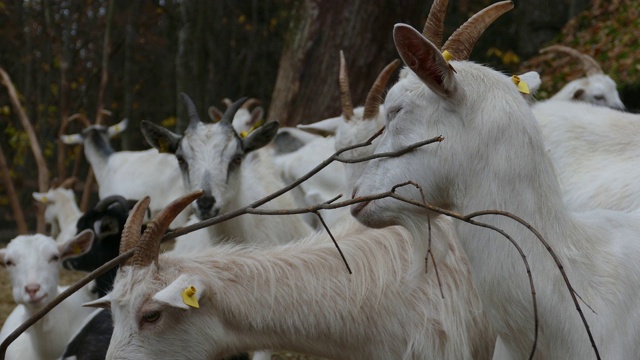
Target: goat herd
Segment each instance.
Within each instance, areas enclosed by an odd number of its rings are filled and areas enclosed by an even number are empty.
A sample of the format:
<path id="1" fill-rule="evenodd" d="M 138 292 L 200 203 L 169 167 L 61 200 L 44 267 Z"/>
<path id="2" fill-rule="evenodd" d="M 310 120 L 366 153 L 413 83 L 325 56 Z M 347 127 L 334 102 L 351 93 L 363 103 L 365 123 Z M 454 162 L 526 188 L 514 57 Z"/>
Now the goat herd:
<path id="1" fill-rule="evenodd" d="M 640 171 L 640 116 L 626 113 L 612 81 L 591 58 L 559 45 L 544 49 L 574 56 L 585 65 L 587 77 L 572 82 L 550 100 L 534 102 L 532 95 L 541 83 L 536 72 L 511 77 L 467 60 L 477 38 L 496 19 L 514 6 L 511 1 L 497 2 L 472 17 L 441 46 L 446 0 L 434 1 L 423 34 L 402 23 L 392 29 L 396 47 L 406 66 L 385 96 L 386 84 L 400 63 L 396 60 L 381 72 L 363 107 L 353 109 L 343 53 L 339 78 L 343 115 L 294 129 L 279 129 L 277 123 L 255 124 L 262 110 L 249 111 L 245 98 L 229 104 L 225 114 L 210 108 L 213 123 L 202 122 L 191 99 L 183 94 L 191 122 L 182 135 L 145 120 L 140 129 L 154 150 L 115 153 L 108 139 L 126 128 L 126 121 L 110 127 L 92 126 L 77 134 L 62 137 L 67 144 L 81 143 L 98 180 L 100 203 L 83 215 L 76 207 L 73 191 L 59 187 L 33 197 L 48 204 L 46 219 L 57 226 L 57 239 L 39 234 L 15 238 L 0 254 L 11 279 L 16 307 L 2 328 L 2 339 L 62 291 L 58 284 L 58 267 L 90 271 L 131 250 L 134 255 L 58 305 L 9 346 L 5 359 L 214 359 L 252 351 L 254 359 L 270 358 L 272 350 L 285 350 L 328 358 L 353 359 L 639 359 L 640 269 L 640 186 L 634 173 Z M 226 214 L 274 193 L 348 146 L 341 159 L 374 158 L 355 164 L 332 162 L 300 186 L 258 207 L 262 210 L 309 208 L 329 201 L 338 194 L 353 194 L 354 201 L 394 190 L 396 198 L 386 197 L 308 214 L 269 216 L 247 214 L 177 237 L 174 249 L 160 254 L 160 241 L 167 231 Z M 440 134 L 443 140 L 394 157 L 385 156 Z M 475 214 L 476 223 L 456 221 L 435 211 L 438 207 L 452 214 Z M 384 126 L 384 132 L 369 146 L 352 147 L 368 140 Z M 332 241 L 334 237 L 352 273 L 347 271 Z"/>

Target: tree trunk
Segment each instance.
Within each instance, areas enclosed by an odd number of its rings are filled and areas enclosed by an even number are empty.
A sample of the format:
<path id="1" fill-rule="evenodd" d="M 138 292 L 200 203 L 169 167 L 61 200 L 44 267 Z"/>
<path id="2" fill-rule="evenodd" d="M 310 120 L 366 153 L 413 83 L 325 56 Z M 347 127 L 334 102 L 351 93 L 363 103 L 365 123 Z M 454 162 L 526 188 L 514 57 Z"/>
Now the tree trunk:
<path id="1" fill-rule="evenodd" d="M 28 229 L 24 214 L 20 205 L 15 188 L 11 179 L 10 173 L 5 156 L 1 147 L 0 148 L 0 176 L 5 184 L 8 199 L 9 199 L 18 230 L 18 234 L 28 234 Z"/>
<path id="2" fill-rule="evenodd" d="M 1 66 L 0 69 L 0 80 L 7 88 L 12 104 L 29 139 L 31 148 L 37 165 L 38 173 L 38 192 L 47 192 L 49 187 L 49 173 L 37 136 L 29 119 L 23 109 L 22 105 L 19 100 L 16 90 L 9 76 Z M 44 206 L 38 203 L 37 224 L 36 232 L 43 233 L 45 232 L 44 212 Z"/>
<path id="3" fill-rule="evenodd" d="M 428 4 L 423 1 L 409 0 L 390 2 L 381 0 L 367 1 L 335 2 L 316 0 L 300 0 L 292 12 L 292 19 L 281 58 L 276 82 L 269 111 L 269 120 L 278 120 L 282 126 L 292 126 L 312 122 L 340 114 L 341 109 L 338 85 L 339 50 L 344 50 L 348 68 L 352 95 L 354 104 L 363 104 L 367 93 L 380 70 L 393 59 L 398 58 L 392 38 L 392 31 L 395 23 L 404 22 L 422 30 L 421 14 L 426 14 Z"/>

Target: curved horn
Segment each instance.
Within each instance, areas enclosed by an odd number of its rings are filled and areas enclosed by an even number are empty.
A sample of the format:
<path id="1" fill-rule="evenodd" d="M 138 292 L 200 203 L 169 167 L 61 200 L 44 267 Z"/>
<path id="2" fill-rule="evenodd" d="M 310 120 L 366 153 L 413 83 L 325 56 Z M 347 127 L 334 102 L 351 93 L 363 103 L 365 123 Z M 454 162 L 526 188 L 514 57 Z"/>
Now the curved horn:
<path id="1" fill-rule="evenodd" d="M 222 103 L 228 108 L 233 104 L 232 100 L 228 98 L 224 98 L 223 100 L 222 98 Z"/>
<path id="2" fill-rule="evenodd" d="M 241 108 L 246 109 L 248 110 L 251 106 L 258 105 L 262 102 L 261 101 L 255 98 L 250 98 L 243 104 Z"/>
<path id="3" fill-rule="evenodd" d="M 540 50 L 539 52 L 543 54 L 549 52 L 559 52 L 564 53 L 580 61 L 584 71 L 587 76 L 591 76 L 597 74 L 602 74 L 604 73 L 602 69 L 595 59 L 590 56 L 580 52 L 572 48 L 562 45 L 551 45 Z"/>
<path id="4" fill-rule="evenodd" d="M 509 0 L 492 4 L 474 15 L 455 31 L 443 46 L 441 50 L 449 50 L 454 60 L 468 60 L 471 53 L 476 42 L 485 30 L 500 16 L 513 8 L 513 2 Z"/>
<path id="5" fill-rule="evenodd" d="M 439 48 L 442 46 L 444 23 L 448 2 L 448 0 L 434 0 L 427 18 L 424 29 L 422 34 L 430 41 Z"/>
<path id="6" fill-rule="evenodd" d="M 339 82 L 341 98 L 343 116 L 345 120 L 349 120 L 354 116 L 353 105 L 349 85 L 348 74 L 344 54 L 342 50 L 340 50 L 340 61 Z"/>
<path id="7" fill-rule="evenodd" d="M 164 234 L 173 220 L 190 204 L 205 192 L 202 190 L 197 190 L 181 197 L 175 200 L 168 205 L 152 220 L 148 223 L 145 231 L 138 243 L 136 252 L 131 260 L 132 266 L 147 266 L 158 259 L 160 247 L 160 242 Z"/>
<path id="8" fill-rule="evenodd" d="M 386 88 L 389 79 L 392 74 L 400 64 L 400 60 L 396 59 L 390 63 L 381 71 L 369 92 L 366 99 L 364 108 L 363 119 L 374 119 L 378 114 L 380 105 L 383 99 L 383 94 Z"/>
<path id="9" fill-rule="evenodd" d="M 229 106 L 226 110 L 222 118 L 219 123 L 223 124 L 225 123 L 231 126 L 234 117 L 236 113 L 240 108 L 247 100 L 249 98 L 245 97 L 242 97 Z"/>
<path id="10" fill-rule="evenodd" d="M 78 177 L 69 177 L 61 182 L 57 187 L 59 188 L 68 189 L 72 189 L 78 179 L 76 178 Z"/>
<path id="11" fill-rule="evenodd" d="M 66 125 L 70 123 L 74 121 L 80 121 L 84 129 L 92 125 L 86 116 L 86 115 L 80 113 L 76 113 L 67 118 Z M 66 130 L 66 126 L 65 125 L 65 128 Z"/>
<path id="12" fill-rule="evenodd" d="M 201 122 L 201 121 L 197 113 L 196 107 L 192 100 L 188 95 L 184 93 L 180 93 L 181 96 L 187 108 L 189 119 L 190 119 L 189 128 L 193 128 L 193 127 L 197 126 L 197 124 Z"/>
<path id="13" fill-rule="evenodd" d="M 107 210 L 112 204 L 117 203 L 125 209 L 130 209 L 128 201 L 123 197 L 119 195 L 113 195 L 105 198 L 101 200 L 94 206 L 94 210 L 99 212 L 103 212 Z"/>
<path id="14" fill-rule="evenodd" d="M 146 196 L 136 203 L 124 226 L 121 237 L 119 253 L 122 254 L 136 247 L 141 237 L 141 229 L 145 214 L 150 202 L 150 198 Z M 121 266 L 131 265 L 133 259 L 131 258 Z"/>

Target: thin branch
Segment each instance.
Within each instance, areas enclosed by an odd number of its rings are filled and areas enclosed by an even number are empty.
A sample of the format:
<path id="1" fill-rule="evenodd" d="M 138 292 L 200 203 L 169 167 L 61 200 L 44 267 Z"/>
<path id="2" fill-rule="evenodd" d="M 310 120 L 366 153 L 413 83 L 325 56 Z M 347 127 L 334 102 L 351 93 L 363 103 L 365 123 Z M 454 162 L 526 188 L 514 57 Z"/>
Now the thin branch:
<path id="1" fill-rule="evenodd" d="M 324 228 L 325 229 L 332 240 L 338 251 L 350 275 L 352 274 L 352 272 L 348 263 L 343 253 L 336 240 L 320 213 L 316 211 L 314 213 L 319 219 Z"/>

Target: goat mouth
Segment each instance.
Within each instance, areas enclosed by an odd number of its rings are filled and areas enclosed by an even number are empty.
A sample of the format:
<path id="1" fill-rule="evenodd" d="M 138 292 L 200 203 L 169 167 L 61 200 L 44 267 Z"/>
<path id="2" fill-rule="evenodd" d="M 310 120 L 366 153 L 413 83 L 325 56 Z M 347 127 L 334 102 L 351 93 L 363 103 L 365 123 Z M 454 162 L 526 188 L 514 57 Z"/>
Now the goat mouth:
<path id="1" fill-rule="evenodd" d="M 48 295 L 48 293 L 46 293 L 42 295 L 41 296 L 36 298 L 32 298 L 30 297 L 27 304 L 36 305 L 46 298 Z"/>

